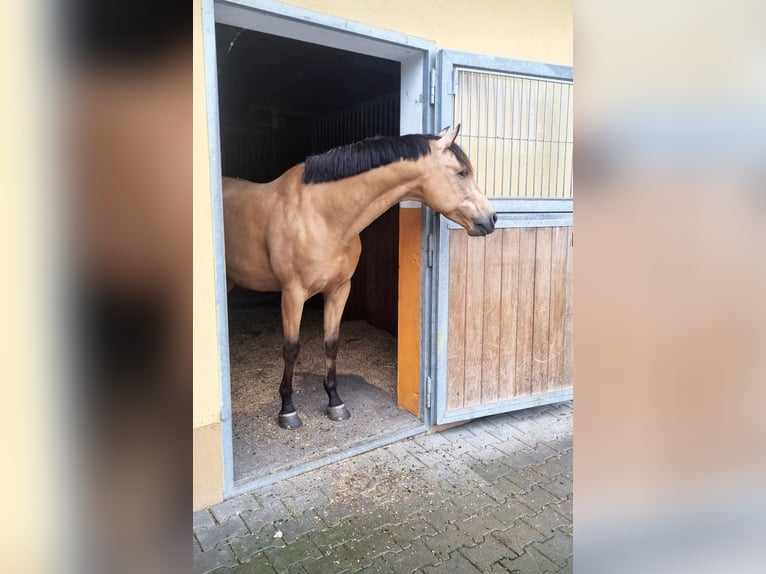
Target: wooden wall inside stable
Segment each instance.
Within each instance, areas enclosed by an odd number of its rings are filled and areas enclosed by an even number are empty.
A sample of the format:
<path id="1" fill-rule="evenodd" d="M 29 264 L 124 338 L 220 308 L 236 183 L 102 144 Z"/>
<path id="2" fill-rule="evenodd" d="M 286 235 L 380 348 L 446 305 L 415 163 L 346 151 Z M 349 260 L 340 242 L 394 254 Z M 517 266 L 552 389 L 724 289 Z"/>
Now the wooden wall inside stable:
<path id="1" fill-rule="evenodd" d="M 397 314 L 399 253 L 399 206 L 397 205 L 387 211 L 362 232 L 362 252 L 358 266 L 352 279 L 352 288 L 344 314 L 346 320 L 364 320 L 376 327 L 386 331 L 395 337 L 398 333 L 398 318 Z"/>
<path id="2" fill-rule="evenodd" d="M 550 227 L 528 228 L 502 228 L 486 238 L 471 238 L 462 230 L 451 230 L 449 244 L 450 259 L 447 379 L 447 410 L 480 405 L 565 388 L 572 384 L 572 227 Z"/>

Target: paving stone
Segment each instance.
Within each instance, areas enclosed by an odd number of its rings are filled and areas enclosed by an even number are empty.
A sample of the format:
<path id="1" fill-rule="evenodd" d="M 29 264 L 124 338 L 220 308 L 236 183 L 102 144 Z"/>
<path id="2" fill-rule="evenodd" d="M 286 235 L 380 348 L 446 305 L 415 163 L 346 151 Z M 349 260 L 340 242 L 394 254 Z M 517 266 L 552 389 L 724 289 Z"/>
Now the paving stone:
<path id="1" fill-rule="evenodd" d="M 329 497 L 320 488 L 309 488 L 299 495 L 291 496 L 285 496 L 281 498 L 281 502 L 290 515 L 297 516 L 309 511 L 326 506 L 330 501 Z"/>
<path id="2" fill-rule="evenodd" d="M 340 526 L 332 527 L 319 531 L 313 531 L 308 534 L 313 543 L 325 553 L 333 548 L 340 546 L 346 542 L 354 539 L 358 535 L 349 529 L 339 525 Z"/>
<path id="3" fill-rule="evenodd" d="M 531 489 L 534 485 L 542 484 L 550 480 L 550 478 L 544 476 L 535 470 L 534 466 L 528 466 L 522 469 L 516 469 L 499 480 L 509 480 L 526 492 Z"/>
<path id="4" fill-rule="evenodd" d="M 303 515 L 274 523 L 275 528 L 282 532 L 285 543 L 290 544 L 307 533 L 315 530 L 320 530 L 326 528 L 325 524 L 317 515 L 312 512 L 308 512 Z"/>
<path id="5" fill-rule="evenodd" d="M 564 419 L 560 419 L 547 427 L 557 436 L 552 440 L 550 440 L 545 443 L 560 454 L 563 454 L 568 451 L 572 450 L 572 435 L 571 431 L 572 427 L 572 422 Z"/>
<path id="6" fill-rule="evenodd" d="M 553 535 L 554 531 L 565 525 L 571 524 L 571 521 L 549 507 L 537 514 L 530 516 L 526 516 L 522 519 L 538 530 L 548 538 Z"/>
<path id="7" fill-rule="evenodd" d="M 464 520 L 457 520 L 456 525 L 460 531 L 477 543 L 484 539 L 486 535 L 495 530 L 503 530 L 508 527 L 489 514 L 480 514 Z"/>
<path id="8" fill-rule="evenodd" d="M 536 471 L 545 476 L 549 480 L 563 475 L 564 476 L 571 477 L 571 470 L 565 465 L 560 462 L 558 454 L 556 457 L 549 459 L 535 467 Z"/>
<path id="9" fill-rule="evenodd" d="M 345 543 L 344 546 L 353 560 L 353 568 L 361 568 L 370 565 L 374 558 L 390 553 L 395 553 L 403 550 L 387 533 L 380 531 L 367 538 L 360 540 L 356 540 Z"/>
<path id="10" fill-rule="evenodd" d="M 402 458 L 408 457 L 414 453 L 421 452 L 425 452 L 427 449 L 422 446 L 413 439 L 409 439 L 384 447 L 384 450 L 389 454 L 401 459 Z"/>
<path id="11" fill-rule="evenodd" d="M 561 568 L 566 567 L 567 559 L 572 556 L 573 544 L 573 540 L 571 534 L 560 530 L 556 530 L 551 538 L 543 542 L 536 542 L 532 545 L 548 558 L 553 561 Z"/>
<path id="12" fill-rule="evenodd" d="M 346 522 L 353 516 L 354 512 L 347 503 L 339 501 L 332 501 L 331 503 L 315 510 L 316 515 L 329 527 L 334 527 L 343 521 Z"/>
<path id="13" fill-rule="evenodd" d="M 572 498 L 570 497 L 565 499 L 558 503 L 550 505 L 549 508 L 555 511 L 572 522 L 573 517 L 572 510 Z"/>
<path id="14" fill-rule="evenodd" d="M 451 444 L 450 441 L 437 432 L 431 432 L 431 433 L 412 439 L 414 443 L 422 447 L 423 452 L 430 452 L 442 446 Z"/>
<path id="15" fill-rule="evenodd" d="M 464 439 L 466 435 L 470 434 L 470 431 L 467 430 L 467 425 L 461 425 L 446 429 L 438 433 L 440 436 L 450 441 L 454 442 L 458 442 Z"/>
<path id="16" fill-rule="evenodd" d="M 430 451 L 413 454 L 412 456 L 423 463 L 425 467 L 439 466 L 444 465 L 450 465 L 454 463 L 455 459 L 450 452 L 445 449 L 435 449 Z"/>
<path id="17" fill-rule="evenodd" d="M 535 485 L 526 493 L 518 496 L 519 500 L 537 512 L 542 510 L 546 506 L 552 504 L 559 503 L 560 499 L 545 489 L 540 486 Z"/>
<path id="18" fill-rule="evenodd" d="M 288 512 L 281 503 L 277 504 L 271 504 L 255 510 L 242 512 L 239 516 L 249 528 L 251 532 L 255 532 L 259 531 L 266 526 L 272 525 L 276 522 L 288 520 L 289 516 Z"/>
<path id="19" fill-rule="evenodd" d="M 214 570 L 236 564 L 236 559 L 230 548 L 225 542 L 221 542 L 214 547 L 207 551 L 198 553 L 194 558 L 193 563 L 193 574 L 205 574 Z"/>
<path id="20" fill-rule="evenodd" d="M 445 465 L 439 464 L 428 468 L 424 468 L 419 477 L 427 481 L 448 487 L 461 475 L 454 470 L 451 465 Z"/>
<path id="21" fill-rule="evenodd" d="M 491 415 L 484 418 L 483 420 L 491 424 L 496 427 L 505 427 L 510 425 L 510 423 L 513 419 L 511 413 L 498 413 L 500 414 Z"/>
<path id="22" fill-rule="evenodd" d="M 534 456 L 542 463 L 554 458 L 554 459 L 560 456 L 559 452 L 548 445 L 548 440 L 553 440 L 549 438 L 543 442 L 539 442 L 533 449 Z"/>
<path id="23" fill-rule="evenodd" d="M 540 457 L 536 454 L 534 450 L 530 448 L 518 449 L 520 450 L 506 451 L 507 455 L 504 462 L 512 469 L 515 471 L 523 470 L 530 466 L 535 466 L 541 463 Z M 506 445 L 498 445 L 497 448 L 502 449 Z"/>
<path id="24" fill-rule="evenodd" d="M 384 556 L 379 556 L 374 559 L 371 564 L 361 569 L 356 571 L 360 574 L 398 574 L 389 563 L 385 561 Z"/>
<path id="25" fill-rule="evenodd" d="M 495 507 L 486 510 L 486 514 L 490 516 L 503 524 L 506 528 L 512 526 L 518 518 L 532 514 L 534 512 L 526 505 L 516 495 L 512 495 L 507 498 L 506 502 Z"/>
<path id="26" fill-rule="evenodd" d="M 483 512 L 489 508 L 495 507 L 499 504 L 495 499 L 487 494 L 483 490 L 477 490 L 461 497 L 455 500 L 455 506 L 461 517 L 466 518 Z"/>
<path id="27" fill-rule="evenodd" d="M 203 528 L 195 532 L 198 540 L 203 551 L 207 551 L 215 546 L 220 542 L 236 536 L 245 536 L 249 534 L 248 528 L 238 515 L 236 515 L 225 521 L 211 527 Z"/>
<path id="28" fill-rule="evenodd" d="M 546 483 L 542 484 L 542 488 L 553 494 L 560 499 L 565 499 L 573 490 L 573 484 L 571 479 L 563 475 L 561 475 Z"/>
<path id="29" fill-rule="evenodd" d="M 448 561 L 437 566 L 427 566 L 422 569 L 423 574 L 479 574 L 483 572 L 477 568 L 459 552 L 455 551 L 449 557 Z"/>
<path id="30" fill-rule="evenodd" d="M 533 542 L 540 542 L 544 541 L 546 537 L 540 532 L 521 519 L 515 522 L 513 526 L 503 531 L 496 531 L 489 535 L 496 539 L 502 544 L 513 551 L 514 553 L 519 555 L 523 553 L 525 547 Z"/>
<path id="31" fill-rule="evenodd" d="M 295 564 L 307 559 L 320 559 L 323 555 L 319 548 L 311 541 L 309 537 L 305 537 L 300 540 L 289 544 L 285 547 L 281 548 L 268 548 L 262 551 L 278 574 L 282 574 L 287 573 L 290 567 Z"/>
<path id="32" fill-rule="evenodd" d="M 195 532 L 200 529 L 209 528 L 215 526 L 216 522 L 213 517 L 211 513 L 207 510 L 197 512 L 193 513 L 193 531 Z"/>
<path id="33" fill-rule="evenodd" d="M 316 560 L 306 560 L 301 563 L 308 574 L 325 574 L 334 573 L 338 574 L 349 571 L 354 565 L 354 557 L 346 549 L 343 544 L 330 551 L 321 558 Z"/>
<path id="34" fill-rule="evenodd" d="M 523 434 L 508 423 L 502 424 L 497 422 L 491 426 L 493 427 L 487 427 L 485 431 L 499 440 L 492 445 L 497 446 L 503 443 L 508 442 L 514 445 L 525 444 L 522 440 Z"/>
<path id="35" fill-rule="evenodd" d="M 446 561 L 449 557 L 450 553 L 459 548 L 464 547 L 475 546 L 476 542 L 464 531 L 459 529 L 454 525 L 450 525 L 448 529 L 433 536 L 422 539 L 424 543 L 434 554 L 439 561 Z"/>
<path id="36" fill-rule="evenodd" d="M 572 411 L 573 402 L 571 401 L 566 401 L 549 405 L 545 409 L 545 410 L 554 414 L 559 417 L 571 415 Z"/>
<path id="37" fill-rule="evenodd" d="M 407 548 L 398 553 L 390 553 L 383 556 L 384 560 L 389 563 L 397 574 L 409 574 L 424 566 L 439 564 L 440 562 L 431 550 L 420 540 L 416 540 Z"/>
<path id="38" fill-rule="evenodd" d="M 559 569 L 557 565 L 546 557 L 532 546 L 528 546 L 526 551 L 516 558 L 512 560 L 504 560 L 500 562 L 511 574 L 544 574 L 550 572 L 555 572 Z"/>
<path id="39" fill-rule="evenodd" d="M 348 527 L 355 534 L 354 539 L 361 539 L 369 536 L 378 529 L 391 523 L 391 517 L 383 513 L 376 513 L 374 514 L 368 514 L 353 516 L 348 521 Z"/>
<path id="40" fill-rule="evenodd" d="M 438 532 L 443 532 L 445 531 L 460 518 L 459 508 L 451 503 L 444 503 L 440 506 L 432 507 L 423 510 L 421 514 L 434 528 Z"/>
<path id="41" fill-rule="evenodd" d="M 266 557 L 261 553 L 254 555 L 250 561 L 236 566 L 232 568 L 217 572 L 224 572 L 227 574 L 276 574 L 275 570 L 271 565 Z"/>
<path id="42" fill-rule="evenodd" d="M 397 544 L 402 548 L 408 547 L 416 540 L 424 536 L 431 536 L 436 534 L 437 532 L 429 522 L 421 516 L 417 515 L 416 516 L 401 523 L 384 526 L 382 530 L 388 533 Z"/>
<path id="43" fill-rule="evenodd" d="M 286 545 L 283 539 L 275 536 L 277 530 L 272 526 L 266 526 L 262 530 L 248 536 L 233 538 L 229 542 L 237 558 L 241 563 L 250 560 L 255 555 L 264 551 L 268 548 L 281 548 Z"/>
<path id="44" fill-rule="evenodd" d="M 517 554 L 498 540 L 492 536 L 488 536 L 474 547 L 462 548 L 458 551 L 482 572 L 488 572 L 492 570 L 495 563 L 505 559 L 511 559 L 516 558 Z"/>
<path id="45" fill-rule="evenodd" d="M 193 557 L 195 572 L 217 568 L 235 574 L 259 572 L 297 574 L 361 572 L 483 572 L 489 574 L 511 570 L 520 572 L 571 571 L 572 447 L 571 404 L 487 417 L 449 430 L 404 441 L 260 489 L 217 506 L 215 512 L 222 520 L 219 525 L 211 512 L 194 513 L 194 533 L 199 529 L 203 538 L 193 538 Z M 283 536 L 274 539 L 277 527 Z"/>
<path id="46" fill-rule="evenodd" d="M 510 424 L 511 426 L 522 434 L 527 436 L 531 435 L 534 436 L 536 432 L 540 430 L 540 425 L 535 422 L 533 418 L 517 416 L 513 416 L 512 420 Z"/>
<path id="47" fill-rule="evenodd" d="M 513 469 L 505 463 L 503 459 L 497 456 L 497 458 L 476 463 L 469 466 L 471 470 L 484 480 L 491 484 L 496 483 L 499 478 L 510 473 Z"/>
<path id="48" fill-rule="evenodd" d="M 260 504 L 252 494 L 245 494 L 223 502 L 214 506 L 209 509 L 218 522 L 224 522 L 233 516 L 242 512 L 255 509 L 260 508 Z"/>

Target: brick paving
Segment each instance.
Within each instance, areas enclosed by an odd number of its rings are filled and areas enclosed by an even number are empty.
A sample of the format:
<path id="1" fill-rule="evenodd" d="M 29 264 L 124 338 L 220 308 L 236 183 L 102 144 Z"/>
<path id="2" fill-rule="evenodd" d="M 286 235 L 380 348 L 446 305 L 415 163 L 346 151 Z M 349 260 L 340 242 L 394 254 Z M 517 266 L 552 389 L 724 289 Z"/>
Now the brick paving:
<path id="1" fill-rule="evenodd" d="M 228 574 L 284 573 L 317 574 L 353 572 L 376 573 L 519 573 L 572 572 L 572 402 L 568 402 L 474 420 L 462 426 L 399 442 L 245 494 L 193 515 L 193 573 L 224 572 Z"/>

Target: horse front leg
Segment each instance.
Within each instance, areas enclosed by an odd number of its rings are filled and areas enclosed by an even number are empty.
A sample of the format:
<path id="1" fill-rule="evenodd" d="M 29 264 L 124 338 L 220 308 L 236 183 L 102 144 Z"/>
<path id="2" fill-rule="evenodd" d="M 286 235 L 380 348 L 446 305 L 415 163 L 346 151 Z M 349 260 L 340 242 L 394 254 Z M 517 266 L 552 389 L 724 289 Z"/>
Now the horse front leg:
<path id="1" fill-rule="evenodd" d="M 299 338 L 301 317 L 305 300 L 304 294 L 299 290 L 291 290 L 285 289 L 282 293 L 281 307 L 284 337 L 283 350 L 284 368 L 283 375 L 279 391 L 282 403 L 281 409 L 278 415 L 278 423 L 280 427 L 287 429 L 294 429 L 302 426 L 302 421 L 298 416 L 292 401 L 293 385 L 292 387 L 294 366 L 300 350 Z"/>
<path id="2" fill-rule="evenodd" d="M 327 412 L 328 417 L 334 421 L 349 419 L 350 414 L 340 397 L 337 390 L 336 363 L 339 340 L 339 330 L 342 314 L 350 292 L 350 280 L 331 291 L 324 293 L 324 344 L 326 360 L 326 372 L 324 385 L 329 401 Z"/>

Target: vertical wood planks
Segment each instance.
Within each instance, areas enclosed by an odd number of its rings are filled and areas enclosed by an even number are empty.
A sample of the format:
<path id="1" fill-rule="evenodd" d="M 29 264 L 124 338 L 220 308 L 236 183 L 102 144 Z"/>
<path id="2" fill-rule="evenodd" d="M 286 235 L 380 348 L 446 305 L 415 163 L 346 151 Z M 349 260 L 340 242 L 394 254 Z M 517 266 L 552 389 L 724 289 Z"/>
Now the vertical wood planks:
<path id="1" fill-rule="evenodd" d="M 449 315 L 447 382 L 447 409 L 452 410 L 565 388 L 572 384 L 571 227 L 513 228 L 499 229 L 495 234 L 480 239 L 470 238 L 461 230 L 450 230 Z"/>
<path id="2" fill-rule="evenodd" d="M 563 382 L 561 386 L 565 387 L 573 384 L 573 353 L 574 349 L 573 344 L 573 247 L 572 245 L 573 231 L 570 227 L 568 230 L 566 269 L 565 321 L 564 336 L 564 355 L 562 371 Z"/>
<path id="3" fill-rule="evenodd" d="M 548 362 L 549 358 L 549 315 L 551 283 L 551 255 L 552 227 L 537 228 L 535 263 L 533 327 L 532 385 L 532 393 L 538 393 L 543 392 L 547 386 Z"/>
<path id="4" fill-rule="evenodd" d="M 484 291 L 484 270 L 485 240 L 468 237 L 466 268 L 467 284 L 465 306 L 465 383 L 464 406 L 476 405 L 481 403 L 483 333 Z"/>
<path id="5" fill-rule="evenodd" d="M 564 343 L 564 335 L 566 315 L 566 307 L 567 259 L 569 247 L 569 228 L 563 227 L 554 227 L 552 231 L 552 245 L 551 258 L 549 332 L 548 341 L 548 365 L 547 388 L 554 389 L 562 388 L 568 384 L 562 374 L 565 350 Z"/>
<path id="6" fill-rule="evenodd" d="M 481 404 L 498 400 L 499 347 L 501 312 L 502 272 L 503 252 L 503 236 L 500 232 L 487 236 L 484 240 L 484 286 L 482 347 Z"/>
<path id="7" fill-rule="evenodd" d="M 516 355 L 518 312 L 519 269 L 520 253 L 520 228 L 511 228 L 499 230 L 503 243 L 502 247 L 503 259 L 500 276 L 501 288 L 501 300 L 499 346 L 498 399 L 507 398 L 516 395 Z"/>
<path id="8" fill-rule="evenodd" d="M 522 228 L 520 239 L 519 279 L 518 300 L 518 314 L 516 352 L 516 395 L 529 395 L 532 391 L 533 328 L 534 312 L 534 291 L 536 239 L 536 228 Z"/>
<path id="9" fill-rule="evenodd" d="M 454 230 L 450 232 L 449 251 L 449 263 L 450 267 L 449 280 L 449 307 L 446 311 L 448 315 L 448 333 L 443 335 L 448 337 L 447 346 L 448 358 L 447 362 L 448 382 L 447 405 L 448 409 L 455 409 L 463 407 L 464 401 L 465 369 L 465 322 L 466 300 L 466 264 L 468 237 L 462 230 Z"/>

